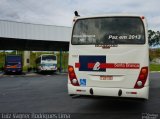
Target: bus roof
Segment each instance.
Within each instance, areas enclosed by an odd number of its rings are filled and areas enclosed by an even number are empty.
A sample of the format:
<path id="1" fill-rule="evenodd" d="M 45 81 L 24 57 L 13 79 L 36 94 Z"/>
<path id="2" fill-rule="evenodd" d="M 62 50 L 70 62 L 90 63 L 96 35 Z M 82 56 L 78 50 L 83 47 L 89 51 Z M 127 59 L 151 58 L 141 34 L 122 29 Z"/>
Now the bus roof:
<path id="1" fill-rule="evenodd" d="M 76 17 L 74 18 L 75 20 L 80 19 L 91 18 L 104 17 L 145 17 L 143 15 L 133 14 L 129 14 L 125 13 L 121 14 L 123 13 L 119 14 L 107 14 L 99 15 L 85 16 L 83 17 L 79 16 L 81 17 Z"/>
<path id="2" fill-rule="evenodd" d="M 54 54 L 42 54 L 38 57 L 45 56 L 57 56 Z"/>

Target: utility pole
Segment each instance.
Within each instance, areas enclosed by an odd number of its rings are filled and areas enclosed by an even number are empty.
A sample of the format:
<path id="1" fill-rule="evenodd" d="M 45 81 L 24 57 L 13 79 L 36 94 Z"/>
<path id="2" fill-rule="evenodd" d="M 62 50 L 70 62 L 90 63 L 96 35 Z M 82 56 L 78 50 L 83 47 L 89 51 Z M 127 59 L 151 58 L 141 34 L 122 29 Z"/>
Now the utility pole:
<path id="1" fill-rule="evenodd" d="M 60 49 L 60 74 L 62 71 L 62 49 Z"/>

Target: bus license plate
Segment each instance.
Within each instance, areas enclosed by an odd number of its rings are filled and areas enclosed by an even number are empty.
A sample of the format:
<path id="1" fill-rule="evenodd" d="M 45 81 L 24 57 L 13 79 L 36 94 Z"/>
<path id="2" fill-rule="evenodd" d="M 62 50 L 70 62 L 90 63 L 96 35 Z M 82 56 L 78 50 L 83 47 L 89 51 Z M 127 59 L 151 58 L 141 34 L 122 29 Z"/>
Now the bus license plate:
<path id="1" fill-rule="evenodd" d="M 113 76 L 100 76 L 100 80 L 113 80 Z"/>

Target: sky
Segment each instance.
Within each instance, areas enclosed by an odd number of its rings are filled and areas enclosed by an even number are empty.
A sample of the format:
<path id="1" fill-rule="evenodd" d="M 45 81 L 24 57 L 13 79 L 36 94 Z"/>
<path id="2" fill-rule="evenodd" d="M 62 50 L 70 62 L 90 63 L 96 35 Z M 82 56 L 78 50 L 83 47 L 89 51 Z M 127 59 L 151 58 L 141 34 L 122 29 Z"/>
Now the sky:
<path id="1" fill-rule="evenodd" d="M 128 13 L 142 15 L 146 17 L 148 22 L 148 29 L 150 29 L 156 31 L 160 31 L 160 0 L 0 0 L 0 20 L 5 20 L 22 22 L 38 24 L 54 25 L 61 26 L 67 26 L 71 27 L 74 15 L 74 11 L 78 11 L 81 16 L 95 15 L 99 15 L 116 13 Z"/>

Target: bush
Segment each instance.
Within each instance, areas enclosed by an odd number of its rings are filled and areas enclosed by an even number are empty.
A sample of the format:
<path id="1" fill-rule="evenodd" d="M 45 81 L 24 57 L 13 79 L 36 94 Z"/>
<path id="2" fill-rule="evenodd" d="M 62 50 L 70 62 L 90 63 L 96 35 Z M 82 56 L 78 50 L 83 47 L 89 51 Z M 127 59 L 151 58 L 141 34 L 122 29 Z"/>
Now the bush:
<path id="1" fill-rule="evenodd" d="M 160 71 L 160 64 L 150 64 L 150 71 Z"/>

